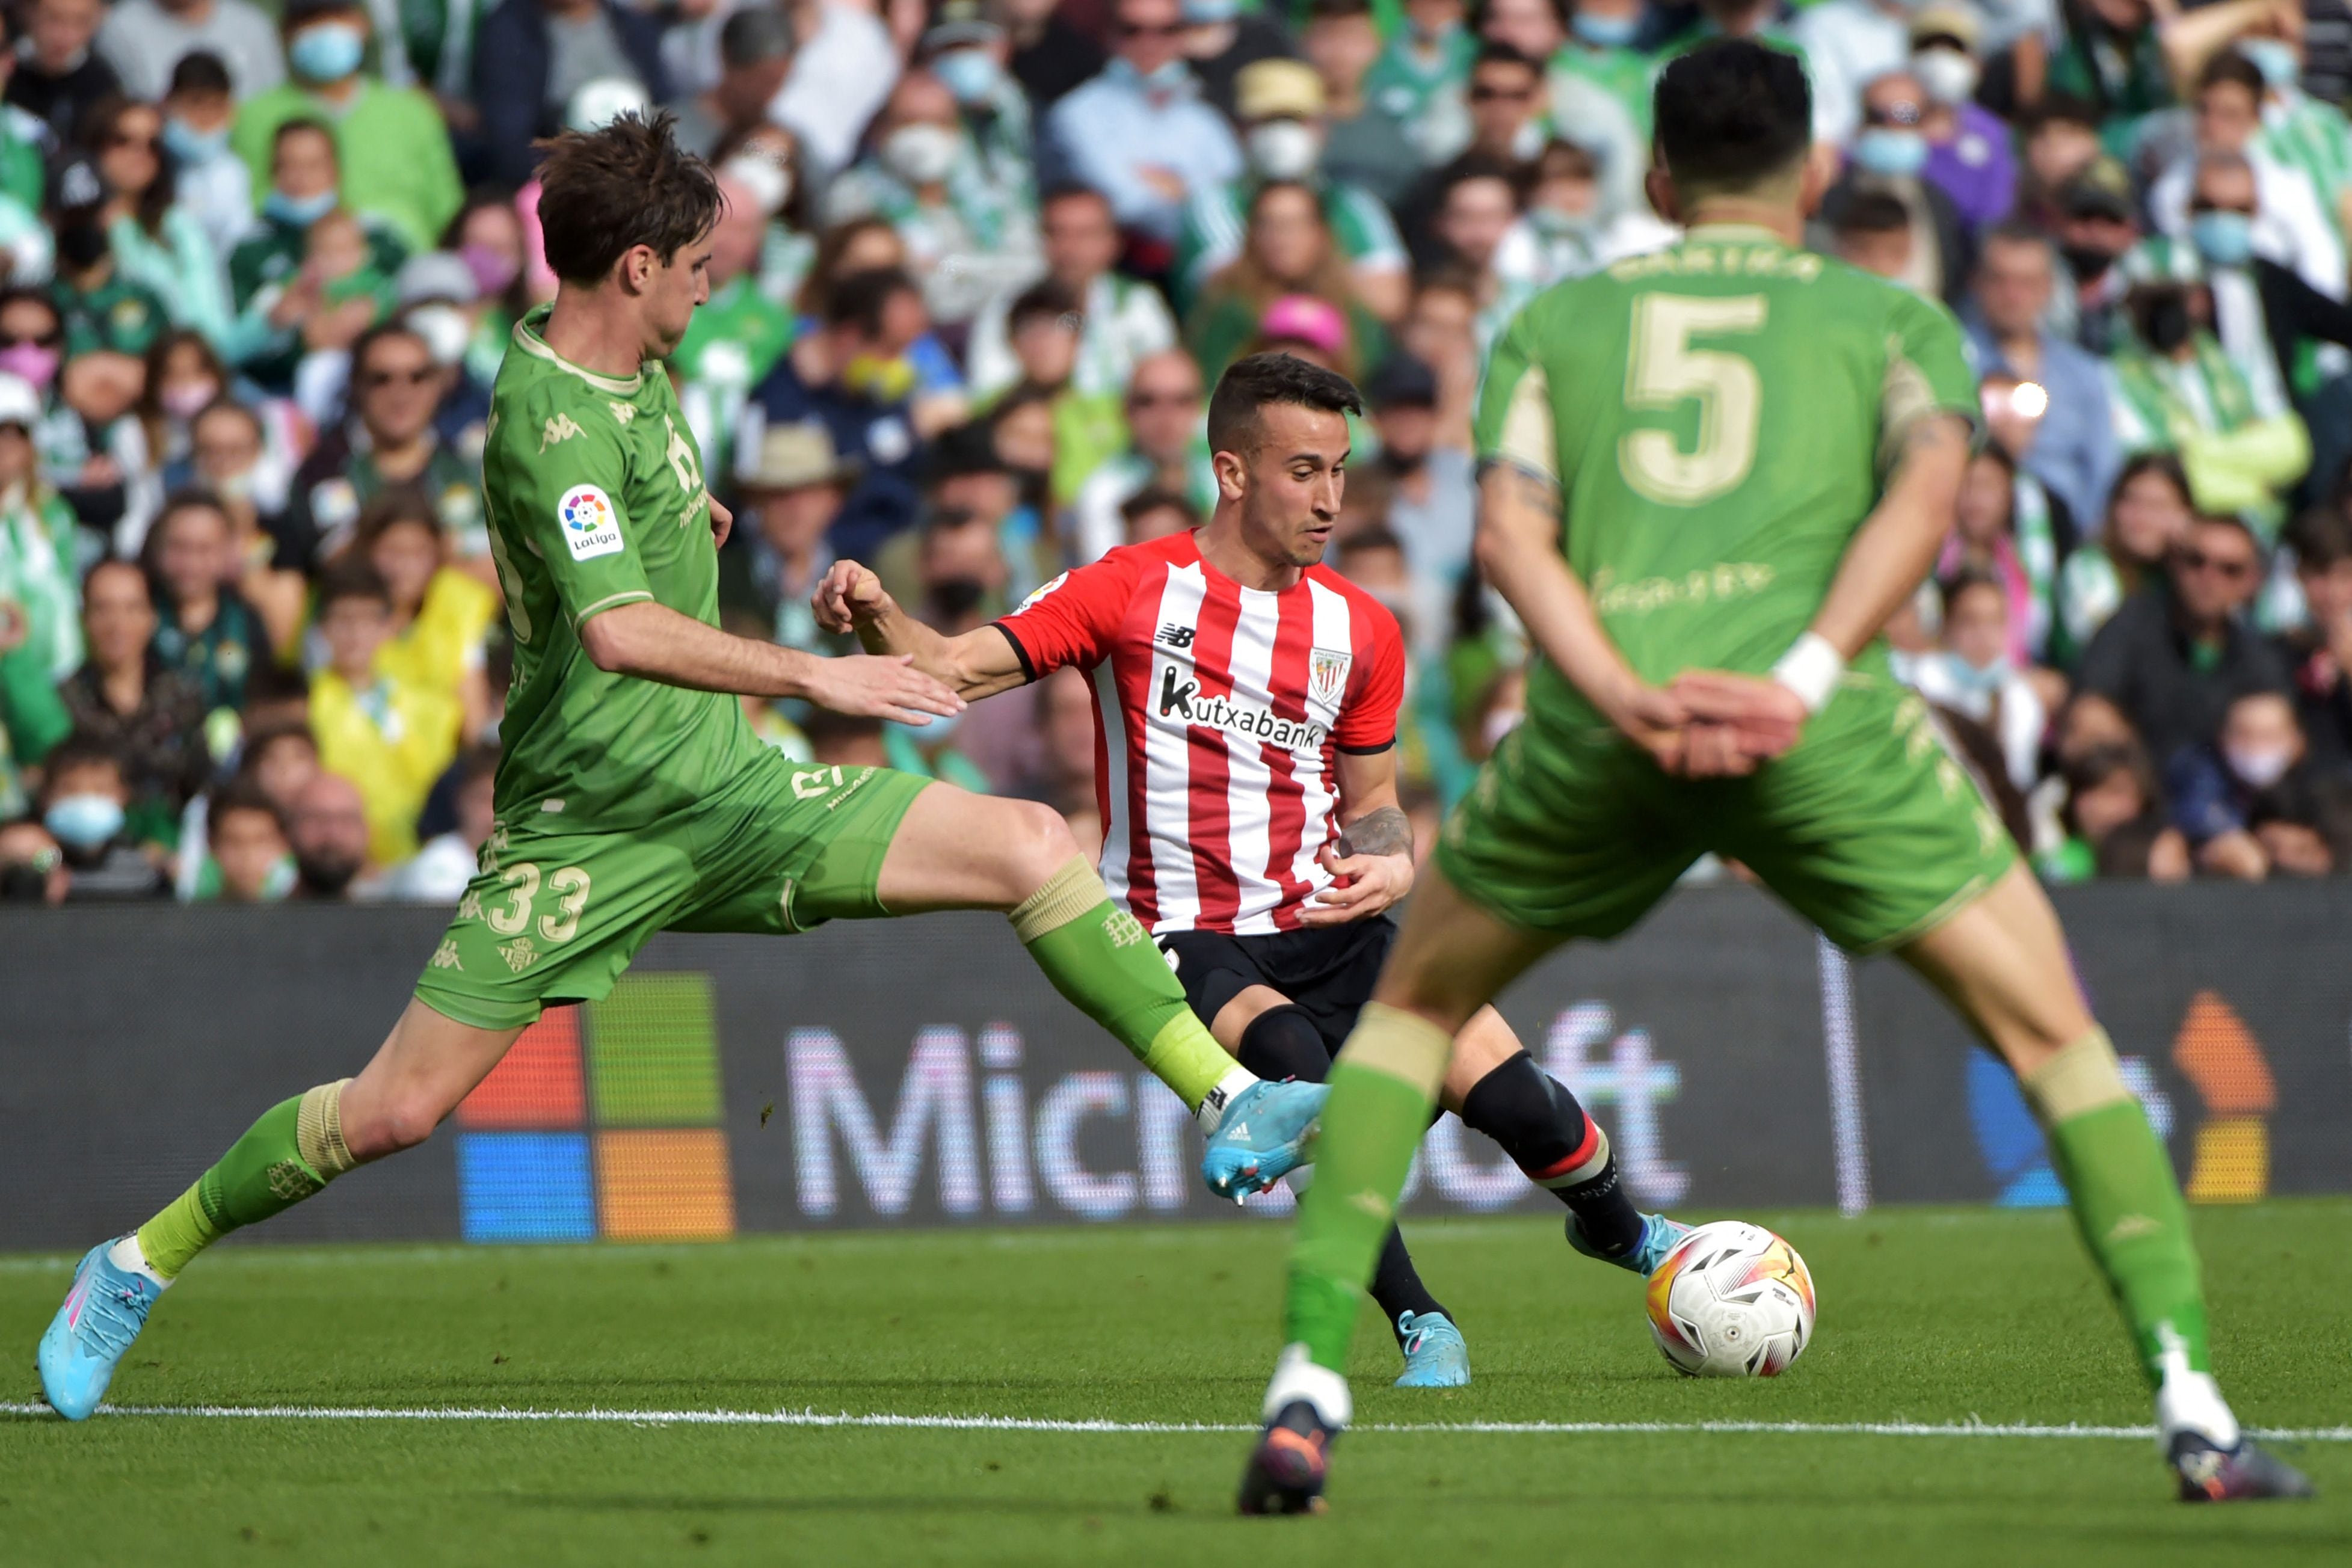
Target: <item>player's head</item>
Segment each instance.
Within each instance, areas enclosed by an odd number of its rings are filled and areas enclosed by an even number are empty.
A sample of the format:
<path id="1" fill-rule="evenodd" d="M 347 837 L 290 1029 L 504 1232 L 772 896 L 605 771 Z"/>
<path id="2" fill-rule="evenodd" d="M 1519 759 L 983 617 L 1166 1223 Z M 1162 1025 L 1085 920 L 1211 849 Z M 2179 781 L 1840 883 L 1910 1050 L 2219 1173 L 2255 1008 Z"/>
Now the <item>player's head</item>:
<path id="1" fill-rule="evenodd" d="M 1348 378 L 1287 353 L 1252 354 L 1235 362 L 1220 379 L 1209 403 L 1207 430 L 1219 491 L 1218 512 L 1237 512 L 1244 547 L 1267 560 L 1302 567 L 1318 562 L 1340 512 L 1350 439 L 1347 415 L 1362 412 L 1361 397 Z"/>
<path id="2" fill-rule="evenodd" d="M 1654 91 L 1657 158 L 1647 182 L 1653 204 L 1670 221 L 1683 221 L 1703 203 L 1727 201 L 1804 211 L 1818 195 L 1808 177 L 1811 97 L 1802 64 L 1791 54 L 1745 39 L 1720 39 L 1675 58 L 1659 76 Z"/>
<path id="3" fill-rule="evenodd" d="M 684 337 L 694 308 L 709 298 L 708 267 L 722 198 L 716 179 L 702 160 L 680 148 L 674 137 L 674 117 L 658 111 L 646 120 L 626 113 L 592 132 L 570 131 L 546 141 L 539 209 L 547 263 L 565 287 L 588 292 L 610 290 L 636 319 L 646 357 L 666 357 Z"/>

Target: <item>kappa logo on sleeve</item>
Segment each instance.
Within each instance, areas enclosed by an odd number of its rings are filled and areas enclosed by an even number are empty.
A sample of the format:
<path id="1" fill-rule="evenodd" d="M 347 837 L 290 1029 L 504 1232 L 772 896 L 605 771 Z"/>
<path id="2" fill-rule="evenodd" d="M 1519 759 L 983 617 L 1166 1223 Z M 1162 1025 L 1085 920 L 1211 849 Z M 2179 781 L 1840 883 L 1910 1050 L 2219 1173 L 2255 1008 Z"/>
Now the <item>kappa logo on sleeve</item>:
<path id="1" fill-rule="evenodd" d="M 573 559 L 582 561 L 622 551 L 625 544 L 618 526 L 617 514 L 605 491 L 593 485 L 580 485 L 568 489 L 559 501 L 558 515 L 567 547 Z"/>

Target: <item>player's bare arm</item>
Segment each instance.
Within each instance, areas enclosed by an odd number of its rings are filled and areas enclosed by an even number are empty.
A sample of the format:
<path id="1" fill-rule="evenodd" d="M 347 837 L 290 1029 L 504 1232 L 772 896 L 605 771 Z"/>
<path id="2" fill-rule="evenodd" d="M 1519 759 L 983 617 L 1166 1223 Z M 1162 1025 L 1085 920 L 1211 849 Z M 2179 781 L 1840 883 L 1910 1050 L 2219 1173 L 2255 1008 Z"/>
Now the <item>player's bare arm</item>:
<path id="1" fill-rule="evenodd" d="M 772 698 L 801 697 L 837 712 L 925 726 L 932 716 L 952 716 L 965 706 L 961 698 L 904 655 L 861 655 L 831 660 L 735 636 L 652 601 L 638 601 L 602 611 L 582 624 L 578 636 L 592 663 L 604 671 L 698 690 Z"/>
<path id="2" fill-rule="evenodd" d="M 1749 765 L 1793 747 L 1806 719 L 1826 703 L 1846 662 L 1868 644 L 1924 579 L 1954 522 L 1958 493 L 1971 452 L 1969 425 L 1958 415 L 1937 414 L 1920 420 L 1903 438 L 1902 455 L 1878 505 L 1857 531 L 1811 628 L 1768 678 L 1707 670 L 1680 674 L 1670 688 L 1696 721 L 1709 758 L 1718 755 L 1726 739 Z"/>
<path id="3" fill-rule="evenodd" d="M 1412 827 L 1397 799 L 1395 748 L 1368 754 L 1337 753 L 1336 773 L 1341 804 L 1339 819 L 1343 830 L 1337 844 L 1326 846 L 1318 857 L 1336 880 L 1333 885 L 1316 894 L 1299 913 L 1303 925 L 1333 925 L 1371 918 L 1410 894 L 1414 876 Z"/>
<path id="4" fill-rule="evenodd" d="M 1645 683 L 1622 656 L 1598 619 L 1588 592 L 1559 549 L 1564 507 L 1557 481 L 1513 463 L 1490 463 L 1481 480 L 1475 556 L 1481 570 L 1512 607 L 1544 655 L 1621 731 L 1672 771 L 1682 768 L 1685 711 L 1679 697 Z"/>
<path id="5" fill-rule="evenodd" d="M 984 626 L 950 639 L 902 611 L 874 572 L 853 559 L 835 561 L 813 594 L 812 607 L 820 627 L 836 633 L 856 633 L 870 654 L 909 658 L 915 669 L 943 684 L 964 700 L 976 700 L 1024 684 L 1029 678 L 1007 637 L 993 626 Z"/>

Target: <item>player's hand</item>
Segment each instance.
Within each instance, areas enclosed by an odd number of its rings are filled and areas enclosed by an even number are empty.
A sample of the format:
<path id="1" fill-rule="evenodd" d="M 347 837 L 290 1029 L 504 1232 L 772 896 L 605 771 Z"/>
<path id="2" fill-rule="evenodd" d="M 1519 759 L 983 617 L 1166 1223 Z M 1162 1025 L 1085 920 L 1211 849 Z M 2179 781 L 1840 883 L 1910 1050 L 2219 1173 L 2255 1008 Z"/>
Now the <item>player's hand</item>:
<path id="1" fill-rule="evenodd" d="M 1412 857 L 1407 854 L 1369 854 L 1341 855 L 1335 846 L 1327 844 L 1318 853 L 1318 862 L 1336 878 L 1332 886 L 1315 895 L 1300 910 L 1302 925 L 1336 925 L 1370 918 L 1394 904 L 1411 891 L 1414 876 Z"/>
<path id="2" fill-rule="evenodd" d="M 1671 692 L 1639 683 L 1608 706 L 1607 715 L 1613 726 L 1654 758 L 1663 770 L 1682 772 L 1688 713 Z"/>
<path id="3" fill-rule="evenodd" d="M 883 718 L 918 727 L 928 725 L 931 716 L 951 716 L 963 711 L 965 701 L 942 683 L 913 667 L 913 655 L 856 655 L 817 660 L 815 672 L 809 677 L 807 696 L 819 706 L 844 715 Z"/>
<path id="4" fill-rule="evenodd" d="M 1693 777 L 1736 776 L 1750 772 L 1760 763 L 1780 755 L 1795 746 L 1809 715 L 1801 698 L 1776 679 L 1703 669 L 1679 674 L 1669 689 L 1689 716 L 1691 726 L 1683 771 Z"/>
<path id="5" fill-rule="evenodd" d="M 709 507 L 711 530 L 715 546 L 723 547 L 730 534 L 734 519 L 731 510 L 721 505 L 706 488 L 704 494 Z"/>
<path id="6" fill-rule="evenodd" d="M 850 633 L 862 625 L 874 624 L 896 608 L 877 574 L 853 559 L 838 559 L 831 566 L 813 594 L 812 608 L 819 626 L 831 632 Z"/>

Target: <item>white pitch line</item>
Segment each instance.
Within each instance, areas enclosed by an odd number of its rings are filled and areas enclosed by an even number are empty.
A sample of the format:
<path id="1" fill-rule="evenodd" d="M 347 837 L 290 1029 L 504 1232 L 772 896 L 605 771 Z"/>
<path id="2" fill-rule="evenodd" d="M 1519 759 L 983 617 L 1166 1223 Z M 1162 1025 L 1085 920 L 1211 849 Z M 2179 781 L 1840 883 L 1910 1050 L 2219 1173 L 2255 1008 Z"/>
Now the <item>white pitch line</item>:
<path id="1" fill-rule="evenodd" d="M 1161 1435 L 1254 1432 L 1255 1424 L 1132 1422 L 982 1416 L 824 1413 L 816 1411 L 562 1409 L 485 1407 L 348 1407 L 298 1406 L 108 1406 L 97 1413 L 107 1416 L 352 1421 L 577 1423 L 636 1426 L 724 1426 Z M 1672 1422 L 1492 1422 L 1367 1423 L 1355 1430 L 1400 1434 L 1601 1435 L 1757 1435 L 1970 1437 L 2154 1439 L 2153 1427 L 2027 1424 L 1878 1422 L 1821 1423 L 1743 1421 Z M 2352 1427 L 2258 1430 L 2255 1436 L 2289 1441 L 2352 1442 Z M 35 1416 L 49 1414 L 47 1404 L 0 1401 L 0 1415 Z"/>

